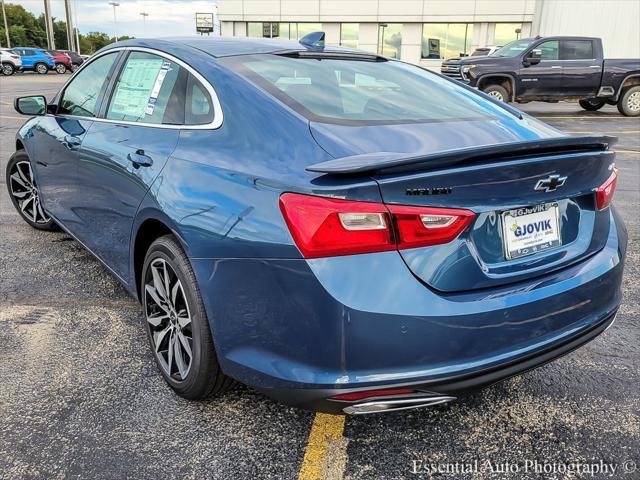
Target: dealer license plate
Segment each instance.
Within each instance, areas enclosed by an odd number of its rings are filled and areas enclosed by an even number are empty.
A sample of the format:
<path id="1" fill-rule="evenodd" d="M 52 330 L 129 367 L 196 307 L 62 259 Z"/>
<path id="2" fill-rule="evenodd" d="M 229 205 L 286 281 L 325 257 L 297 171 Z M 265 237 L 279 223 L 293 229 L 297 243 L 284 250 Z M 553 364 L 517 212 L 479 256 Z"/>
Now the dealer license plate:
<path id="1" fill-rule="evenodd" d="M 502 220 L 505 256 L 509 260 L 533 254 L 560 246 L 561 242 L 558 203 L 549 203 L 530 207 L 526 207 L 502 212 Z"/>

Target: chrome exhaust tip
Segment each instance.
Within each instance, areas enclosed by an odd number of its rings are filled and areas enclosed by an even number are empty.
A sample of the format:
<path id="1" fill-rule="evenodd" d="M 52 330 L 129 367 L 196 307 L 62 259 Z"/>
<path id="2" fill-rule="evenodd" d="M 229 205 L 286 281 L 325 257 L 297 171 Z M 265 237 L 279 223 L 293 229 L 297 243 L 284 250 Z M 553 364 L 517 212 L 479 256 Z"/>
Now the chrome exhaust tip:
<path id="1" fill-rule="evenodd" d="M 452 396 L 440 395 L 442 396 L 417 397 L 398 399 L 393 399 L 372 401 L 348 406 L 343 409 L 344 414 L 358 415 L 412 409 L 416 408 L 432 406 L 449 402 L 457 398 Z"/>

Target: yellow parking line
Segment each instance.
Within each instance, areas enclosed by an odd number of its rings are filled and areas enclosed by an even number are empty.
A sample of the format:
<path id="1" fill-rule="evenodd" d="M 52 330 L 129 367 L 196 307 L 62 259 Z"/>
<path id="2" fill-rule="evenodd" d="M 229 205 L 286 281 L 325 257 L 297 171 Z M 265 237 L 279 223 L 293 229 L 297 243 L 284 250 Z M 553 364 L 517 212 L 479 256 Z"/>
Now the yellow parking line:
<path id="1" fill-rule="evenodd" d="M 329 477 L 326 473 L 327 469 L 331 465 L 326 465 L 327 455 L 332 444 L 341 441 L 345 423 L 345 417 L 340 415 L 333 415 L 321 413 L 317 413 L 310 431 L 303 461 L 299 473 L 298 480 L 319 480 Z M 342 476 L 342 471 L 337 475 L 330 475 L 331 477 Z"/>
<path id="2" fill-rule="evenodd" d="M 615 152 L 619 153 L 636 154 L 640 154 L 640 151 L 633 150 L 615 149 L 614 148 Z"/>

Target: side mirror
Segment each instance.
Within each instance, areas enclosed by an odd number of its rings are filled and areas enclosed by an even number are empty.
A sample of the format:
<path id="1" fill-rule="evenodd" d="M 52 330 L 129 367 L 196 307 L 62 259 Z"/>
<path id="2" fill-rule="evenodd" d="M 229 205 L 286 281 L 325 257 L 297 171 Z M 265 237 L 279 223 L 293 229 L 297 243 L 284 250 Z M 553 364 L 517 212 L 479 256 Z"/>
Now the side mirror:
<path id="1" fill-rule="evenodd" d="M 47 108 L 47 102 L 44 96 L 39 95 L 37 96 L 31 96 L 19 97 L 14 100 L 14 109 L 19 113 L 23 115 L 27 115 L 31 116 L 36 115 L 45 115 Z"/>
<path id="2" fill-rule="evenodd" d="M 524 64 L 528 66 L 533 65 L 539 64 L 542 58 L 542 51 L 539 49 L 532 49 L 528 54 L 526 58 L 525 59 Z"/>

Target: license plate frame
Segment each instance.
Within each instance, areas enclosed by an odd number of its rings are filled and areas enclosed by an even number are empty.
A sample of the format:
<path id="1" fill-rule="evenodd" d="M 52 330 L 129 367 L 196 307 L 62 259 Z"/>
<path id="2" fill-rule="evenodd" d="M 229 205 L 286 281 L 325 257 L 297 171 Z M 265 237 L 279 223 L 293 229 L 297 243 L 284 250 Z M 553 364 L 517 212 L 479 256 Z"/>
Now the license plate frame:
<path id="1" fill-rule="evenodd" d="M 522 207 L 501 212 L 501 218 L 503 238 L 503 250 L 506 260 L 513 260 L 556 248 L 562 246 L 562 240 L 560 226 L 560 215 L 558 202 L 551 202 L 527 207 Z M 537 222 L 544 222 L 548 220 L 552 228 L 550 233 L 536 231 L 522 234 L 522 238 L 515 238 L 517 228 L 527 227 L 529 224 L 522 222 L 533 219 Z M 522 243 L 521 247 L 513 246 L 518 242 Z M 522 220 L 518 226 L 518 219 Z"/>

